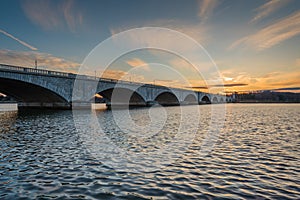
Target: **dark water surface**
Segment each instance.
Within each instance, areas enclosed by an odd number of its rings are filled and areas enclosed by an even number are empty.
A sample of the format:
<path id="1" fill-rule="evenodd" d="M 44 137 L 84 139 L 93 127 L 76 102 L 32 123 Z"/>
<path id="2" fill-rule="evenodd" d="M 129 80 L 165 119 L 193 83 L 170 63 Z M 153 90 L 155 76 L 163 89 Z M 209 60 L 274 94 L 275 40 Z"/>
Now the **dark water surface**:
<path id="1" fill-rule="evenodd" d="M 300 199 L 300 104 L 229 104 L 227 107 L 225 124 L 217 138 L 212 152 L 205 157 L 199 156 L 199 150 L 209 123 L 211 106 L 219 105 L 197 106 L 187 106 L 182 109 L 200 109 L 201 117 L 201 125 L 193 141 L 185 152 L 179 152 L 181 149 L 174 148 L 175 154 L 181 154 L 180 159 L 175 160 L 167 166 L 151 171 L 140 171 L 134 172 L 128 169 L 117 170 L 92 155 L 87 148 L 75 128 L 72 111 L 51 111 L 27 110 L 15 112 L 0 112 L 0 199 L 151 199 L 254 199 Z M 100 123 L 104 123 L 105 132 L 123 148 L 134 148 L 143 151 L 148 146 L 128 141 L 129 137 L 125 137 L 115 129 L 111 111 L 96 112 Z M 166 137 L 158 139 L 161 141 L 172 140 L 173 133 L 177 128 L 178 107 L 169 107 L 165 109 L 170 113 L 169 124 L 162 131 Z M 146 124 L 149 119 L 147 115 L 148 109 L 135 109 L 130 111 L 131 116 L 141 125 Z M 84 119 L 87 112 L 82 110 Z"/>

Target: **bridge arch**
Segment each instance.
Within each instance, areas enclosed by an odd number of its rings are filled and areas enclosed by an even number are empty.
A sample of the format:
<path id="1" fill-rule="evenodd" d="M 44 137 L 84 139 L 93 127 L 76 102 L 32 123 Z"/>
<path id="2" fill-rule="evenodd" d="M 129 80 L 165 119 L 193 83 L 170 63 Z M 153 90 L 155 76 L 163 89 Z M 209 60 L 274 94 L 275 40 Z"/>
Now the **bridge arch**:
<path id="1" fill-rule="evenodd" d="M 27 82 L 19 80 L 10 79 L 4 78 L 0 78 L 0 92 L 12 97 L 18 101 L 20 106 L 33 107 L 68 107 L 70 106 L 67 100 L 63 97 L 57 93 L 49 89 L 42 86 Z"/>
<path id="2" fill-rule="evenodd" d="M 216 96 L 214 98 L 213 96 L 212 102 L 214 103 L 218 103 L 218 100 Z"/>
<path id="3" fill-rule="evenodd" d="M 208 104 L 212 103 L 211 102 L 210 98 L 206 95 L 204 95 L 201 99 L 201 103 Z"/>
<path id="4" fill-rule="evenodd" d="M 179 101 L 176 95 L 173 93 L 169 91 L 166 91 L 162 92 L 155 97 L 154 101 L 155 101 L 159 104 L 165 106 L 179 105 Z"/>
<path id="5" fill-rule="evenodd" d="M 103 97 L 108 100 L 107 104 L 116 104 L 134 106 L 145 106 L 146 104 L 146 102 L 142 95 L 135 91 L 128 88 L 118 87 L 112 87 L 110 88 L 106 88 L 97 92 L 97 94 L 101 95 Z"/>
<path id="6" fill-rule="evenodd" d="M 184 102 L 188 104 L 197 104 L 197 102 L 198 104 L 197 99 L 195 94 L 189 94 L 184 98 Z"/>

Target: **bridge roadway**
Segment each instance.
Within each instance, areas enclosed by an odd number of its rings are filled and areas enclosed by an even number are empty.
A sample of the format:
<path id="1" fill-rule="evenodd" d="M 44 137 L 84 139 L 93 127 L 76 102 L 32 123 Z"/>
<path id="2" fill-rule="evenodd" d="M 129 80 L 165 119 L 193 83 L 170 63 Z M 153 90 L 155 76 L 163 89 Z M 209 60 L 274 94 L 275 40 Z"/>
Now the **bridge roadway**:
<path id="1" fill-rule="evenodd" d="M 73 107 L 90 107 L 94 99 L 95 94 L 99 94 L 107 100 L 107 105 L 125 105 L 136 106 L 149 106 L 157 103 L 166 106 L 172 105 L 189 104 L 225 103 L 227 97 L 220 95 L 212 94 L 185 89 L 173 88 L 150 84 L 146 84 L 126 81 L 120 81 L 112 79 L 98 78 L 91 76 L 69 73 L 16 66 L 0 64 L 0 92 L 17 99 L 19 107 L 35 107 L 71 109 Z M 76 86 L 74 89 L 74 83 Z"/>

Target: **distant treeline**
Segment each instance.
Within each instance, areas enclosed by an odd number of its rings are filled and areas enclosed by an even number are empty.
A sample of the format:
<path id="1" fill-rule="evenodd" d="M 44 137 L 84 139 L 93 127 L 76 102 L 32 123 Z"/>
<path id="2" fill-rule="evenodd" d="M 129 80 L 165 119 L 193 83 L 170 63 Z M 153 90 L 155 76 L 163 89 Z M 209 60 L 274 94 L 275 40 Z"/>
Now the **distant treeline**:
<path id="1" fill-rule="evenodd" d="M 262 92 L 257 92 L 241 94 L 235 94 L 236 98 L 236 102 L 264 102 L 277 103 L 275 102 L 284 103 L 300 103 L 300 93 L 282 92 L 264 91 Z"/>

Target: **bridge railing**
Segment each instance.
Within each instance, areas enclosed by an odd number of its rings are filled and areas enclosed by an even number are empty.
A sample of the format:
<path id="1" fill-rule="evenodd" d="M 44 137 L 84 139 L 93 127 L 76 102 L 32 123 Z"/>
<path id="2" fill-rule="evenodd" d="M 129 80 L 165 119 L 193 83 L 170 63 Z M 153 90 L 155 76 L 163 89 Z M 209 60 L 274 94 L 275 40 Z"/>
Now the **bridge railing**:
<path id="1" fill-rule="evenodd" d="M 0 69 L 8 70 L 11 71 L 15 71 L 29 73 L 33 73 L 45 75 L 51 75 L 58 76 L 69 77 L 76 76 L 75 74 L 63 72 L 52 71 L 48 70 L 40 69 L 30 68 L 18 66 L 7 65 L 5 64 L 0 64 Z"/>
<path id="2" fill-rule="evenodd" d="M 96 80 L 109 82 L 116 83 L 132 84 L 141 85 L 146 85 L 149 87 L 165 87 L 159 85 L 149 84 L 134 82 L 123 80 L 113 79 L 101 77 L 97 77 L 88 75 L 84 75 L 69 73 L 64 72 L 52 71 L 48 70 L 31 68 L 18 66 L 9 65 L 0 63 L 0 69 L 6 70 L 9 71 L 15 71 L 24 73 L 28 73 L 44 75 L 49 75 L 65 77 L 72 78 L 79 78 L 83 79 Z"/>
<path id="3" fill-rule="evenodd" d="M 19 66 L 12 66 L 4 64 L 0 64 L 0 68 L 6 70 L 21 71 L 23 71 L 24 68 Z"/>

